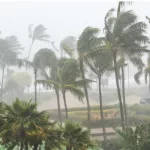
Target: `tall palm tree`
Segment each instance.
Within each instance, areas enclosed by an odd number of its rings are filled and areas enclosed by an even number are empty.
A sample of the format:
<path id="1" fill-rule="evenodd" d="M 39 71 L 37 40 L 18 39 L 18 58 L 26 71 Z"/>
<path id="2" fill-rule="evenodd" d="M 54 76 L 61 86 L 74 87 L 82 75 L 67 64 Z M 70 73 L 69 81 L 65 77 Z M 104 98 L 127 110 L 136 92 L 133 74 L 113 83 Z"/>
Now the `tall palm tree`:
<path id="1" fill-rule="evenodd" d="M 119 83 L 118 76 L 117 59 L 121 57 L 117 57 L 121 54 L 123 54 L 123 56 L 132 56 L 136 54 L 140 54 L 145 51 L 147 51 L 146 47 L 141 45 L 141 43 L 144 44 L 148 42 L 148 37 L 144 35 L 144 34 L 146 30 L 146 24 L 143 22 L 138 22 L 137 20 L 137 16 L 131 11 L 127 11 L 121 12 L 115 17 L 112 16 L 112 11 L 113 13 L 114 9 L 112 9 L 106 14 L 105 19 L 105 35 L 107 42 L 109 46 L 107 49 L 111 50 L 113 57 L 115 71 L 116 87 L 117 85 L 118 96 L 120 107 L 121 118 L 122 128 L 124 128 L 124 114 L 122 100 L 120 88 Z M 122 74 L 124 74 L 123 71 Z"/>
<path id="2" fill-rule="evenodd" d="M 134 55 L 130 53 L 129 55 L 125 50 L 125 52 L 121 50 L 120 49 L 120 53 L 119 56 L 123 64 L 121 67 L 121 72 L 122 92 L 123 105 L 124 111 L 125 123 L 127 126 L 127 111 L 125 97 L 125 69 L 124 69 L 126 65 L 123 65 L 126 63 L 126 59 L 128 60 L 129 58 L 128 65 L 129 67 L 129 61 L 136 67 L 137 67 L 139 71 L 137 72 L 141 71 L 144 66 L 144 65 L 141 58 L 141 54 L 138 54 Z M 121 15 L 119 14 L 122 13 L 122 9 L 126 4 L 130 4 L 129 5 L 133 3 L 130 1 L 127 2 L 119 1 L 118 6 L 117 12 L 117 16 Z M 138 32 L 140 33 L 135 36 L 140 36 L 141 38 L 141 42 L 143 38 L 144 38 L 146 37 L 142 35 L 144 34 L 142 32 Z"/>
<path id="3" fill-rule="evenodd" d="M 57 74 L 56 70 L 58 61 L 56 56 L 54 52 L 48 50 L 44 50 L 43 52 L 43 50 L 39 53 L 38 57 L 39 55 L 40 62 L 41 68 L 40 66 L 41 77 L 42 77 L 46 80 L 58 81 L 57 80 Z M 55 88 L 54 89 L 56 94 L 57 99 L 58 111 L 58 112 L 60 123 L 62 124 L 61 114 L 60 103 L 59 88 L 57 86 L 53 85 L 53 87 L 52 86 L 52 85 L 47 83 L 46 86 L 51 88 Z"/>
<path id="4" fill-rule="evenodd" d="M 105 73 L 110 71 L 112 67 L 112 58 L 111 54 L 107 51 L 106 52 L 104 51 L 97 51 L 99 52 L 91 53 L 91 58 L 89 59 L 86 58 L 87 61 L 86 61 L 88 65 L 91 69 L 97 76 L 98 78 L 99 90 L 99 94 L 100 110 L 100 117 L 102 122 L 103 134 L 104 141 L 106 141 L 106 134 L 105 125 L 103 124 L 104 120 L 103 108 L 102 93 L 101 89 L 102 83 L 102 75 L 106 74 Z M 99 38 L 94 38 L 93 41 L 95 44 L 96 47 L 97 45 L 98 44 L 102 43 L 103 39 Z"/>
<path id="5" fill-rule="evenodd" d="M 92 48 L 91 41 L 92 37 L 99 32 L 99 29 L 98 28 L 94 28 L 88 27 L 84 29 L 77 42 L 77 49 L 79 62 L 80 70 L 82 75 L 82 79 L 84 80 L 86 79 L 85 75 L 84 60 L 85 57 L 88 52 L 90 52 L 91 48 Z M 90 104 L 89 99 L 88 92 L 86 84 L 85 83 L 83 88 L 84 88 L 85 97 L 87 102 L 88 116 L 88 126 L 90 129 L 90 122 L 91 118 L 90 113 Z"/>
<path id="6" fill-rule="evenodd" d="M 47 84 L 51 84 L 52 85 L 58 89 L 62 92 L 64 102 L 66 117 L 67 120 L 68 118 L 68 114 L 66 98 L 66 92 L 69 91 L 76 96 L 78 96 L 79 100 L 83 100 L 82 99 L 84 95 L 80 87 L 82 87 L 85 82 L 89 82 L 89 80 L 83 80 L 77 79 L 81 76 L 80 73 L 77 62 L 76 60 L 71 58 L 67 59 L 65 58 L 61 58 L 58 63 L 58 67 L 51 71 L 52 75 L 55 74 L 55 80 L 51 80 L 54 78 L 47 80 L 37 80 L 37 83 Z"/>
<path id="7" fill-rule="evenodd" d="M 33 27 L 32 23 L 31 26 L 30 24 L 28 29 L 29 33 L 29 38 L 31 38 L 31 44 L 28 55 L 27 60 L 29 60 L 30 55 L 33 45 L 35 41 L 40 41 L 49 42 L 49 36 L 46 32 L 47 29 L 41 24 L 36 26 L 32 32 L 32 25 Z"/>
<path id="8" fill-rule="evenodd" d="M 27 68 L 32 68 L 34 73 L 34 79 L 35 83 L 34 81 L 35 93 L 35 102 L 37 102 L 37 84 L 36 82 L 37 78 L 37 74 L 38 70 L 42 70 L 44 66 L 45 68 L 47 64 L 51 65 L 51 67 L 54 63 L 55 65 L 56 57 L 53 51 L 49 49 L 45 48 L 44 49 L 40 49 L 34 56 L 34 58 L 32 62 L 24 59 L 25 60 L 19 60 L 19 67 L 24 66 L 29 67 Z M 46 59 L 47 58 L 49 59 Z"/>
<path id="9" fill-rule="evenodd" d="M 18 57 L 18 53 L 19 54 L 21 49 L 22 49 L 21 45 L 17 39 L 17 37 L 15 36 L 9 36 L 11 37 L 7 37 L 4 39 L 0 39 L 0 63 L 2 71 L 1 87 L 1 91 L 0 98 L 2 102 L 3 96 L 2 98 L 3 94 L 3 84 L 4 80 L 5 68 L 8 66 L 17 64 L 16 63 L 16 61 Z"/>

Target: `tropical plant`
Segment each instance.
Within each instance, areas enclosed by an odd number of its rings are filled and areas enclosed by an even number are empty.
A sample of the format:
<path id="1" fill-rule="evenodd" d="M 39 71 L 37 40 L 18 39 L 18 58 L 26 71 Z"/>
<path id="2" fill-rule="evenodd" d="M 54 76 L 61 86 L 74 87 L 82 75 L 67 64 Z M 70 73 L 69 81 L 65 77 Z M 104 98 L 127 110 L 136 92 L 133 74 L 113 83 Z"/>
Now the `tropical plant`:
<path id="1" fill-rule="evenodd" d="M 41 24 L 36 26 L 32 32 L 32 25 L 33 27 L 32 23 L 31 26 L 30 24 L 28 28 L 29 34 L 29 38 L 31 38 L 31 44 L 28 55 L 27 60 L 29 60 L 30 55 L 33 45 L 35 41 L 40 41 L 49 42 L 49 36 L 46 32 L 47 29 Z"/>
<path id="2" fill-rule="evenodd" d="M 2 72 L 1 87 L 1 91 L 0 98 L 2 102 L 3 98 L 3 90 L 4 80 L 5 70 L 6 66 L 15 65 L 16 63 L 17 57 L 18 59 L 18 53 L 19 55 L 20 51 L 22 48 L 16 36 L 9 36 L 11 37 L 7 37 L 4 39 L 1 38 L 0 41 L 0 64 Z"/>
<path id="3" fill-rule="evenodd" d="M 88 130 L 83 128 L 79 123 L 73 122 L 72 122 L 68 120 L 69 121 L 66 121 L 64 125 L 63 130 L 62 138 L 64 139 L 66 147 L 66 150 L 70 150 L 74 149 L 75 150 L 79 150 L 88 149 L 90 147 L 94 147 L 94 146 L 91 140 L 90 139 L 90 134 Z"/>
<path id="4" fill-rule="evenodd" d="M 36 82 L 37 78 L 37 74 L 38 70 L 42 70 L 45 66 L 46 67 L 47 64 L 49 64 L 49 67 L 55 64 L 56 58 L 55 54 L 54 53 L 51 49 L 43 48 L 45 49 L 40 49 L 34 56 L 34 58 L 32 62 L 24 59 L 25 60 L 19 60 L 19 67 L 24 66 L 29 67 L 27 68 L 32 68 L 34 73 L 34 78 L 35 94 L 35 102 L 37 102 L 37 84 Z"/>
<path id="5" fill-rule="evenodd" d="M 50 116 L 49 116 L 48 112 L 44 111 L 40 112 L 37 111 L 37 104 L 30 101 L 21 101 L 18 99 L 15 100 L 12 105 L 8 105 L 6 104 L 4 105 L 4 109 L 3 118 L 5 122 L 0 131 L 0 135 L 3 140 L 2 144 L 6 146 L 8 149 L 12 149 L 16 146 L 19 146 L 21 150 L 25 149 L 28 150 L 30 145 L 31 146 L 35 147 L 32 149 L 37 150 L 38 146 L 42 144 L 42 140 L 46 139 L 46 136 L 47 132 L 45 132 L 49 127 L 54 125 L 54 123 L 49 122 L 49 120 Z"/>
<path id="6" fill-rule="evenodd" d="M 123 149 L 128 150 L 146 150 L 150 148 L 150 133 L 149 135 L 150 128 L 150 124 L 149 122 L 145 122 L 142 124 L 135 127 L 137 128 L 133 129 L 130 127 L 126 128 L 126 130 L 122 131 L 118 129 L 115 129 L 118 134 L 123 138 L 124 142 L 123 147 L 124 145 Z"/>
<path id="7" fill-rule="evenodd" d="M 138 22 L 137 20 L 137 16 L 131 11 L 118 11 L 117 17 L 113 17 L 112 13 L 114 10 L 115 9 L 110 9 L 112 10 L 109 10 L 105 17 L 105 30 L 104 28 L 107 46 L 106 50 L 111 50 L 113 58 L 115 73 L 116 84 L 118 93 L 118 97 L 120 106 L 120 112 L 122 121 L 122 128 L 124 128 L 124 114 L 122 100 L 120 88 L 119 83 L 118 75 L 117 60 L 120 59 L 120 54 L 123 54 L 123 56 L 128 56 L 123 59 L 126 60 L 126 58 L 130 58 L 130 56 L 132 56 L 140 54 L 143 52 L 147 51 L 145 45 L 148 41 L 148 37 L 143 34 L 146 32 L 146 24 L 143 22 Z M 136 78 L 141 72 L 141 70 L 140 69 L 137 75 L 136 73 Z"/>
<path id="8" fill-rule="evenodd" d="M 107 72 L 111 71 L 112 65 L 112 58 L 111 54 L 107 51 L 106 52 L 104 51 L 97 51 L 99 52 L 91 53 L 90 55 L 91 57 L 90 58 L 88 57 L 85 58 L 88 65 L 91 69 L 97 76 L 98 78 L 99 90 L 99 94 L 100 110 L 100 118 L 102 121 L 103 123 L 104 117 L 103 112 L 103 108 L 102 93 L 101 89 L 102 83 L 102 76 Z M 90 43 L 93 45 L 93 49 L 95 44 L 95 47 L 99 46 L 101 42 L 102 46 L 103 46 L 103 39 L 105 38 L 98 38 L 94 37 L 96 38 L 90 39 L 94 41 Z M 105 142 L 106 140 L 106 133 L 105 126 L 104 124 L 102 125 L 103 129 L 103 135 Z"/>
<path id="9" fill-rule="evenodd" d="M 64 103 L 66 115 L 67 120 L 68 118 L 67 104 L 66 99 L 66 92 L 69 91 L 76 96 L 78 96 L 79 100 L 83 100 L 82 99 L 84 95 L 80 87 L 82 87 L 84 82 L 88 82 L 91 80 L 78 80 L 78 79 L 81 75 L 80 76 L 80 71 L 76 60 L 72 58 L 67 59 L 65 58 L 61 58 L 58 63 L 58 64 L 56 68 L 52 68 L 51 73 L 51 75 L 49 79 L 47 80 L 37 80 L 37 83 L 48 84 L 53 85 L 56 89 L 61 91 L 63 96 Z"/>
<path id="10" fill-rule="evenodd" d="M 92 47 L 91 42 L 93 41 L 91 40 L 93 36 L 99 32 L 99 29 L 98 28 L 94 28 L 88 27 L 84 29 L 77 42 L 77 47 L 78 57 L 80 70 L 82 75 L 82 79 L 84 80 L 86 79 L 85 74 L 84 61 L 85 59 L 83 58 L 87 58 L 85 56 L 91 51 Z M 90 122 L 91 118 L 90 113 L 90 106 L 88 92 L 86 84 L 84 84 L 84 91 L 87 104 L 88 114 L 88 125 L 90 129 Z"/>
<path id="11" fill-rule="evenodd" d="M 105 141 L 100 141 L 100 147 L 105 150 L 119 150 L 123 149 L 124 142 L 123 144 L 124 141 L 122 140 L 124 139 L 119 136 L 115 136 L 113 137 L 114 138 L 108 139 Z"/>

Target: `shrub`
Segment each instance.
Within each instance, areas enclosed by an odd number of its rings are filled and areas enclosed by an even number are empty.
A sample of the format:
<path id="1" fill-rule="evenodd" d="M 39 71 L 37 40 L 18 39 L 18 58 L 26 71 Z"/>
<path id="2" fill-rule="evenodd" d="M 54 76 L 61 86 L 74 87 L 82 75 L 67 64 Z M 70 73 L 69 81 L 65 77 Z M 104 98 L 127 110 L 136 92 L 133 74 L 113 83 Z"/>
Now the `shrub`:
<path id="1" fill-rule="evenodd" d="M 102 141 L 100 142 L 100 146 L 98 147 L 100 147 L 104 150 L 119 150 L 123 148 L 123 139 L 117 136 L 117 137 L 104 141 Z"/>

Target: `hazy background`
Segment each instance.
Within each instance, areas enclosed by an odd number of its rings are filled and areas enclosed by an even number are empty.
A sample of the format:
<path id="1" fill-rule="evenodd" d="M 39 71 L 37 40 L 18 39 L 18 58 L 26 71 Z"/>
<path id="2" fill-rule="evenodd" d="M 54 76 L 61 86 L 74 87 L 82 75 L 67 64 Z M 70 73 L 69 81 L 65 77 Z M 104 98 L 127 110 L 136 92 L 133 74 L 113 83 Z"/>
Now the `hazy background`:
<path id="1" fill-rule="evenodd" d="M 83 1 L 79 2 L 79 1 L 75 2 L 59 1 L 55 2 L 53 1 L 47 2 L 49 1 L 38 1 L 36 2 L 31 0 L 29 1 L 16 1 L 10 2 L 12 1 L 5 2 L 0 1 L 0 31 L 2 32 L 0 36 L 3 37 L 12 35 L 16 35 L 25 49 L 22 52 L 21 57 L 23 58 L 27 57 L 30 45 L 30 41 L 28 37 L 28 27 L 31 23 L 35 26 L 39 24 L 43 24 L 48 30 L 48 33 L 51 37 L 51 41 L 55 41 L 55 45 L 59 48 L 59 44 L 61 40 L 67 36 L 74 36 L 78 37 L 80 35 L 84 28 L 88 26 L 97 27 L 101 29 L 101 34 L 103 34 L 104 21 L 104 17 L 109 9 L 117 7 L 118 1 L 100 1 L 102 2 L 92 1 L 93 0 L 87 2 Z M 145 16 L 150 16 L 149 2 L 137 1 L 139 2 L 133 2 L 132 6 L 128 6 L 128 9 L 133 9 L 138 16 L 139 16 L 139 20 L 146 21 Z M 45 43 L 37 41 L 35 42 L 32 50 L 30 59 L 32 59 L 34 55 L 40 48 L 51 47 L 50 43 Z M 137 71 L 130 64 L 130 79 L 134 85 L 133 74 Z M 149 29 L 147 34 L 150 34 Z"/>

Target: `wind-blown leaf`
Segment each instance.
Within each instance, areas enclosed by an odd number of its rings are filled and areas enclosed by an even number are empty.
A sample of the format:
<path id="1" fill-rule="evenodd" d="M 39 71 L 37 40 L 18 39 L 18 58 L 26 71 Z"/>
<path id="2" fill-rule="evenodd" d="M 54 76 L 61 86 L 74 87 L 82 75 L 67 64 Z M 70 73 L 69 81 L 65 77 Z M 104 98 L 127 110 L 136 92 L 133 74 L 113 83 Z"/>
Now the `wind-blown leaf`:
<path id="1" fill-rule="evenodd" d="M 137 84 L 140 84 L 140 80 L 139 80 L 142 74 L 142 70 L 139 70 L 134 76 L 134 78 Z"/>

